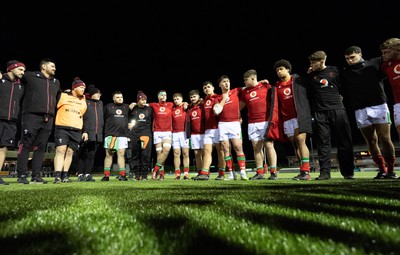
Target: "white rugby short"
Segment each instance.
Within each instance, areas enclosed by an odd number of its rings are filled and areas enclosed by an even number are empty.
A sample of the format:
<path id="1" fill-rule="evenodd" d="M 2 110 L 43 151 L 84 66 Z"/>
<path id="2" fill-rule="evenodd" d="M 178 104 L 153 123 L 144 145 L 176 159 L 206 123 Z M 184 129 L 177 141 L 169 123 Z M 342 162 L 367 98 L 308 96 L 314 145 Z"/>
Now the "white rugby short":
<path id="1" fill-rule="evenodd" d="M 164 140 L 167 139 L 171 141 L 172 141 L 172 131 L 155 131 L 153 134 L 153 143 L 156 144 L 160 143 Z"/>
<path id="2" fill-rule="evenodd" d="M 126 137 L 116 137 L 113 148 L 110 148 L 116 150 L 120 149 L 124 149 L 128 148 L 128 138 Z M 112 141 L 113 136 L 107 136 L 104 141 L 104 148 L 108 149 L 109 148 Z"/>
<path id="3" fill-rule="evenodd" d="M 264 122 L 249 123 L 248 126 L 248 132 L 249 140 L 252 141 L 263 141 L 266 130 L 268 126 L 268 122 L 266 121 L 262 121 Z"/>
<path id="4" fill-rule="evenodd" d="M 191 138 L 190 136 L 191 142 L 191 149 L 202 149 L 204 148 L 204 144 L 203 141 L 204 135 L 202 134 L 191 134 Z"/>
<path id="5" fill-rule="evenodd" d="M 185 148 L 189 148 L 189 145 L 187 137 L 186 132 L 182 131 L 183 132 L 176 132 L 172 133 L 172 145 L 173 149 Z"/>
<path id="6" fill-rule="evenodd" d="M 400 103 L 398 103 L 393 106 L 394 120 L 395 126 L 396 126 L 400 125 Z"/>
<path id="7" fill-rule="evenodd" d="M 207 129 L 205 132 L 203 142 L 204 140 L 204 144 L 215 144 L 219 143 L 219 130 L 217 129 Z"/>
<path id="8" fill-rule="evenodd" d="M 239 121 L 234 121 L 236 122 L 219 122 L 218 125 L 220 141 L 224 141 L 229 140 L 235 138 L 242 138 L 241 127 L 241 125 Z"/>
<path id="9" fill-rule="evenodd" d="M 359 129 L 364 128 L 373 124 L 391 124 L 390 112 L 386 103 L 384 103 L 384 104 L 372 106 L 361 109 L 359 109 L 355 111 L 355 115 L 357 126 Z"/>
<path id="10" fill-rule="evenodd" d="M 287 137 L 291 137 L 294 136 L 295 130 L 296 129 L 298 128 L 298 122 L 297 118 L 293 118 L 291 119 L 286 121 L 285 120 L 283 124 L 284 130 L 284 132 Z"/>

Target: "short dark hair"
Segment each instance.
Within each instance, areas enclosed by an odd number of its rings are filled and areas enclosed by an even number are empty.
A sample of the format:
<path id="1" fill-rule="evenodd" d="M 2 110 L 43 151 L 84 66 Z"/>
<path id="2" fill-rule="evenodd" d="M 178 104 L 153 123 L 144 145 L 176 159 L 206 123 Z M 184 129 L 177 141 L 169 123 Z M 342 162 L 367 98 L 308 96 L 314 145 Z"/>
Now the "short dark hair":
<path id="1" fill-rule="evenodd" d="M 358 46 L 351 46 L 347 48 L 344 53 L 345 55 L 349 55 L 355 53 L 360 54 L 358 53 L 362 53 L 362 51 L 360 47 Z"/>
<path id="2" fill-rule="evenodd" d="M 45 64 L 51 63 L 56 64 L 54 60 L 49 58 L 44 58 L 40 60 L 39 67 L 41 70 L 42 65 Z"/>
<path id="3" fill-rule="evenodd" d="M 117 90 L 118 91 L 114 91 L 112 94 L 112 98 L 113 97 L 117 94 L 119 94 L 123 95 L 123 93 L 121 91 Z"/>
<path id="4" fill-rule="evenodd" d="M 220 83 L 223 79 L 227 79 L 230 80 L 228 76 L 227 75 L 223 75 L 219 77 L 221 78 L 218 79 L 218 83 Z"/>
<path id="5" fill-rule="evenodd" d="M 172 97 L 172 98 L 176 97 L 180 97 L 183 98 L 183 95 L 180 93 L 174 93 Z"/>
<path id="6" fill-rule="evenodd" d="M 243 74 L 243 78 L 245 79 L 248 78 L 252 75 L 256 75 L 257 77 L 257 71 L 255 69 L 251 69 L 247 71 Z"/>
<path id="7" fill-rule="evenodd" d="M 189 93 L 189 96 L 196 95 L 200 95 L 199 90 L 195 89 L 193 91 L 192 89 Z"/>
<path id="8" fill-rule="evenodd" d="M 205 82 L 204 81 L 202 85 L 203 87 L 209 85 L 214 86 L 212 82 L 210 81 L 206 81 Z"/>
<path id="9" fill-rule="evenodd" d="M 289 70 L 289 74 L 291 72 L 292 68 L 292 66 L 290 62 L 284 59 L 282 59 L 277 61 L 276 61 L 274 65 L 274 70 L 276 71 L 277 68 L 282 67 L 283 67 Z"/>
<path id="10" fill-rule="evenodd" d="M 326 54 L 324 51 L 317 51 L 313 53 L 307 58 L 311 61 L 317 61 L 326 60 L 327 55 Z"/>

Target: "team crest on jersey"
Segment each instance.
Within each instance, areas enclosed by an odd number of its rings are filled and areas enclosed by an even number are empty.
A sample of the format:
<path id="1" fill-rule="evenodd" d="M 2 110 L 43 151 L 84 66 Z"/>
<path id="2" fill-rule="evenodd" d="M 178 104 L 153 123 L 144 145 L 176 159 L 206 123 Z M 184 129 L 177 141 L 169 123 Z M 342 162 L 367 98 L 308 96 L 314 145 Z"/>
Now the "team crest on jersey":
<path id="1" fill-rule="evenodd" d="M 252 91 L 250 94 L 250 98 L 251 97 L 253 98 L 257 96 L 257 92 L 256 91 Z"/>
<path id="2" fill-rule="evenodd" d="M 321 84 L 321 89 L 323 87 L 327 87 L 329 82 L 327 82 L 329 81 L 325 79 L 321 79 L 319 83 Z"/>
<path id="3" fill-rule="evenodd" d="M 395 74 L 400 74 L 400 65 L 399 64 L 395 66 L 393 70 Z"/>
<path id="4" fill-rule="evenodd" d="M 283 90 L 283 94 L 287 96 L 291 94 L 291 89 L 290 88 L 286 88 Z"/>
<path id="5" fill-rule="evenodd" d="M 175 110 L 175 114 L 178 115 L 181 113 L 180 109 L 176 109 L 178 110 Z"/>
<path id="6" fill-rule="evenodd" d="M 165 112 L 165 107 L 160 107 L 159 110 L 161 112 Z"/>
<path id="7" fill-rule="evenodd" d="M 138 119 L 144 119 L 145 118 L 145 114 L 141 113 L 141 115 L 140 113 L 138 117 L 140 118 Z"/>
<path id="8" fill-rule="evenodd" d="M 116 112 L 119 116 L 120 115 L 122 114 L 122 110 L 121 109 L 117 109 Z"/>
<path id="9" fill-rule="evenodd" d="M 192 114 L 193 117 L 196 117 L 197 115 L 197 111 L 193 111 Z"/>

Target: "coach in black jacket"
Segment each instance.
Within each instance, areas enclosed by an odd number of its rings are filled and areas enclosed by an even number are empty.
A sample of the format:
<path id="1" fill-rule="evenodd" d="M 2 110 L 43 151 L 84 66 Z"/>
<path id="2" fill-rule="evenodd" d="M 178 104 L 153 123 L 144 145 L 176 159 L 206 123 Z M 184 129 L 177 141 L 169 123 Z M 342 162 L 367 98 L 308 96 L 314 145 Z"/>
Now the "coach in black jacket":
<path id="1" fill-rule="evenodd" d="M 80 181 L 95 181 L 92 176 L 92 171 L 94 163 L 95 157 L 98 147 L 103 141 L 104 119 L 103 107 L 103 103 L 100 99 L 101 95 L 100 90 L 93 85 L 89 85 L 87 89 L 88 91 L 88 97 L 86 100 L 87 105 L 87 109 L 84 115 L 83 124 L 83 133 L 86 133 L 88 137 L 87 141 L 83 143 L 79 150 L 78 155 L 79 160 L 78 179 Z"/>
<path id="2" fill-rule="evenodd" d="M 56 69 L 55 61 L 48 59 L 42 59 L 40 62 L 40 71 L 30 72 L 25 72 L 21 82 L 25 85 L 25 92 L 22 107 L 21 130 L 22 131 L 17 164 L 18 183 L 25 184 L 29 184 L 27 177 L 27 170 L 29 154 L 33 149 L 32 166 L 32 177 L 31 182 L 42 184 L 48 182 L 43 180 L 40 173 L 48 140 L 53 128 L 57 102 L 57 99 L 60 93 L 60 83 L 58 79 L 54 78 Z"/>
<path id="3" fill-rule="evenodd" d="M 26 67 L 22 62 L 16 60 L 7 61 L 7 73 L 3 75 L 0 83 L 0 167 L 2 167 L 6 157 L 7 149 L 15 146 L 15 140 L 20 111 L 20 104 L 24 92 L 24 88 L 20 82 L 20 78 L 23 77 Z M 5 185 L 9 184 L 0 178 L 0 184 Z"/>

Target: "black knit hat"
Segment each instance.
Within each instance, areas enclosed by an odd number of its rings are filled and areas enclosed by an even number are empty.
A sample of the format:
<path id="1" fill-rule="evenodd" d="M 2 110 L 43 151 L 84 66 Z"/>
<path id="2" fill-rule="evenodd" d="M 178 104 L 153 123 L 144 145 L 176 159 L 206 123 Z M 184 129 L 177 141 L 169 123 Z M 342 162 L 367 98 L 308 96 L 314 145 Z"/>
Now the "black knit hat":
<path id="1" fill-rule="evenodd" d="M 101 93 L 99 92 L 101 91 L 92 84 L 90 85 L 89 85 L 87 89 L 90 97 L 95 94 L 97 93 Z"/>

